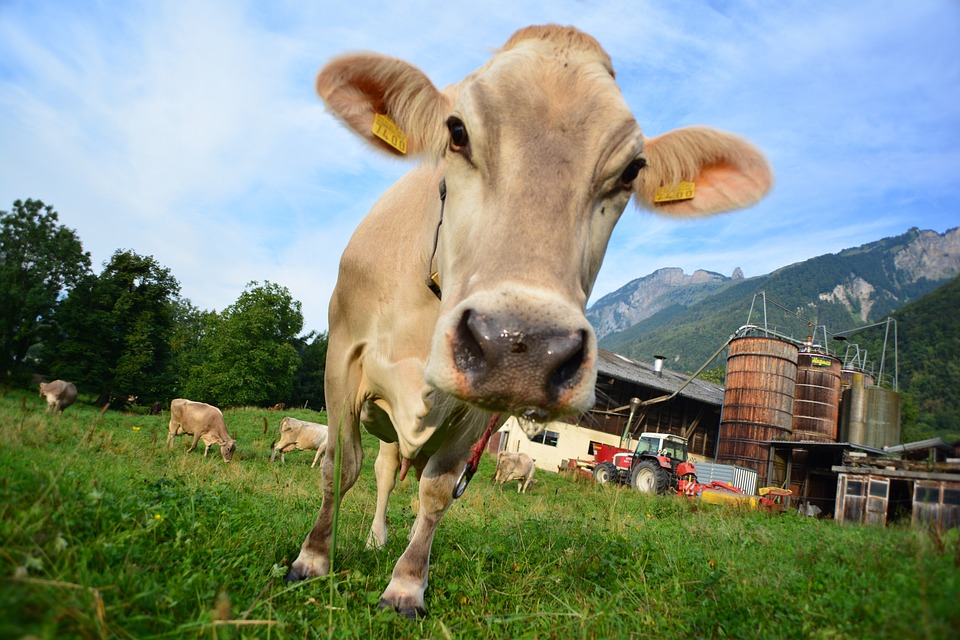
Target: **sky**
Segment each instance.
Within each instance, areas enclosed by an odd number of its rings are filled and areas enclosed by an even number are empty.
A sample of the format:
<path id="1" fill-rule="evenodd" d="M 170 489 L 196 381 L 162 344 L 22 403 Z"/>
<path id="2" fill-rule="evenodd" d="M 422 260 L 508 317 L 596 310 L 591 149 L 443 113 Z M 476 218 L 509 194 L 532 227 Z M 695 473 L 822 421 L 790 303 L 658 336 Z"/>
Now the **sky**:
<path id="1" fill-rule="evenodd" d="M 675 221 L 629 205 L 616 228 L 590 302 L 660 268 L 704 269 L 729 276 L 738 267 L 750 278 L 784 266 L 918 228 L 941 232 L 960 225 L 960 4 L 954 0 L 738 1 L 595 0 L 430 2 L 181 0 L 0 0 L 0 211 L 11 211 L 14 200 L 37 199 L 55 208 L 61 224 L 76 231 L 98 274 L 117 249 L 151 256 L 180 282 L 182 296 L 201 309 L 220 311 L 234 303 L 251 281 L 281 284 L 302 304 L 305 332 L 327 330 L 327 308 L 340 256 L 352 231 L 382 192 L 413 165 L 379 155 L 339 124 L 316 97 L 313 78 L 326 59 L 350 51 L 375 51 L 403 59 L 421 68 L 439 88 L 457 82 L 478 67 L 519 28 L 533 24 L 571 24 L 593 35 L 610 54 L 625 98 L 647 137 L 695 123 L 725 129 L 748 138 L 768 155 L 777 179 L 769 196 L 753 208 L 698 221 Z"/>

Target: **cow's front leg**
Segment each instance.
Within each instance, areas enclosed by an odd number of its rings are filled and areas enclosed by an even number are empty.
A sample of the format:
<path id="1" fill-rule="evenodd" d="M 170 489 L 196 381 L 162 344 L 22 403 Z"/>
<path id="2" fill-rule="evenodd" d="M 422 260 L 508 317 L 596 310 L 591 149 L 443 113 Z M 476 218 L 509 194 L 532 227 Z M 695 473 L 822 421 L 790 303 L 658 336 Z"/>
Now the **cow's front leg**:
<path id="1" fill-rule="evenodd" d="M 198 434 L 193 437 L 193 438 L 191 446 L 187 449 L 188 453 L 193 451 L 195 450 L 200 439 L 200 435 Z"/>
<path id="2" fill-rule="evenodd" d="M 334 490 L 336 433 L 332 431 L 327 442 L 327 452 L 321 464 L 321 479 L 322 501 L 319 514 L 312 529 L 303 543 L 299 555 L 293 563 L 286 577 L 287 581 L 299 580 L 327 575 L 330 567 L 330 548 L 335 498 Z M 349 419 L 345 415 L 342 427 L 340 498 L 354 485 L 359 473 L 362 460 L 362 448 L 357 422 Z"/>
<path id="3" fill-rule="evenodd" d="M 427 464 L 420 479 L 419 492 L 420 505 L 409 543 L 394 569 L 391 580 L 380 599 L 381 608 L 392 607 L 409 619 L 427 614 L 424 602 L 424 594 L 427 587 L 431 546 L 439 522 L 452 501 L 453 490 L 461 472 L 467 453 L 465 449 L 461 455 L 445 455 L 442 448 Z"/>
<path id="4" fill-rule="evenodd" d="M 374 517 L 366 543 L 366 548 L 380 548 L 384 546 L 387 538 L 386 515 L 389 498 L 396 485 L 397 473 L 400 463 L 399 445 L 394 443 L 381 442 L 375 465 L 377 492 L 377 499 Z"/>

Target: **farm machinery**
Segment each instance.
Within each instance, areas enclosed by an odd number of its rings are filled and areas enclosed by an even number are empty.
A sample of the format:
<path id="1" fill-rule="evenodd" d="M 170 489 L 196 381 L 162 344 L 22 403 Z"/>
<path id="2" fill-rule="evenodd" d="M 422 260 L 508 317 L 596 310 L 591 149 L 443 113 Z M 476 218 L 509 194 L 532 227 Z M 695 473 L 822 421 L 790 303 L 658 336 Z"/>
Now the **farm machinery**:
<path id="1" fill-rule="evenodd" d="M 594 481 L 603 484 L 627 484 L 642 492 L 662 494 L 671 488 L 679 489 L 680 465 L 687 462 L 687 442 L 685 438 L 671 434 L 643 432 L 635 450 L 599 443 L 594 445 L 594 467 L 592 473 Z"/>
<path id="2" fill-rule="evenodd" d="M 643 432 L 635 450 L 600 443 L 594 444 L 594 464 L 591 477 L 598 483 L 628 485 L 643 493 L 664 494 L 671 490 L 682 496 L 699 498 L 706 502 L 715 504 L 728 503 L 743 504 L 775 511 L 783 511 L 783 497 L 791 495 L 791 491 L 772 487 L 759 488 L 757 496 L 747 494 L 741 489 L 731 484 L 717 480 L 704 484 L 698 481 L 695 464 L 687 459 L 687 439 L 673 434 Z"/>

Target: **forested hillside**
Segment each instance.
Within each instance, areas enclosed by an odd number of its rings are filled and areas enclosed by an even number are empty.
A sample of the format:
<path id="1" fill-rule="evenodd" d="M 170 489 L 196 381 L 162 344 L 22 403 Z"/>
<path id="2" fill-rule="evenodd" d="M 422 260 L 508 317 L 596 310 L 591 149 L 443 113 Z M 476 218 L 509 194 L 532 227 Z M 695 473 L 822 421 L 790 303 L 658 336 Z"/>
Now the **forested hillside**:
<path id="1" fill-rule="evenodd" d="M 949 443 L 960 439 L 960 313 L 960 276 L 916 302 L 905 306 L 891 314 L 896 321 L 898 345 L 899 385 L 903 398 L 902 441 L 915 440 L 939 436 Z M 869 353 L 879 354 L 883 344 L 885 325 L 851 334 L 851 338 Z"/>

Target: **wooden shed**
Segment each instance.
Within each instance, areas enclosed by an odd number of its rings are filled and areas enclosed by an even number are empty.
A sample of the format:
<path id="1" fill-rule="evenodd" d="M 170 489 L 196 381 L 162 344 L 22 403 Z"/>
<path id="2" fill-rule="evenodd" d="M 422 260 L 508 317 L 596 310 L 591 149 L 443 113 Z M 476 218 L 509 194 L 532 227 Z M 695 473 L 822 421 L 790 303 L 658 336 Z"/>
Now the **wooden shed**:
<path id="1" fill-rule="evenodd" d="M 944 529 L 960 527 L 960 461 L 952 458 L 945 462 L 919 461 L 854 454 L 845 455 L 843 464 L 831 468 L 838 473 L 836 520 L 842 523 L 885 525 L 890 521 L 910 517 L 913 523 L 933 526 Z"/>

